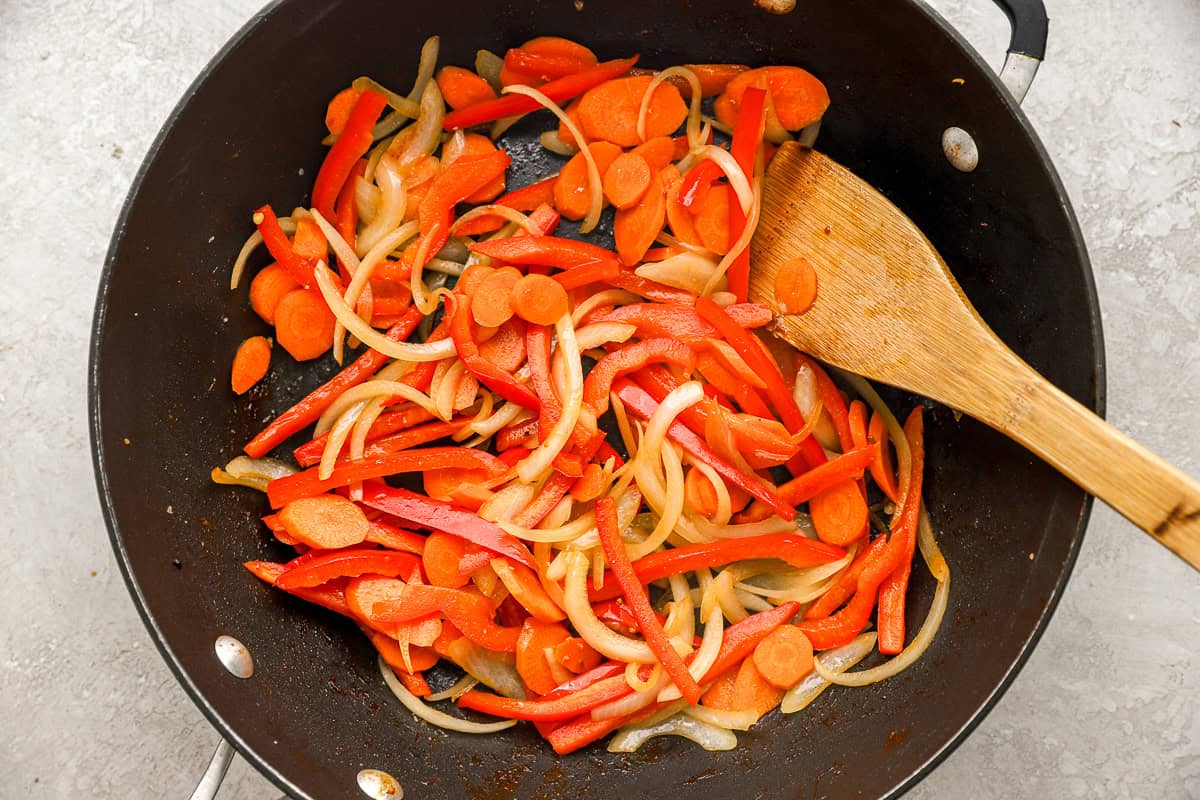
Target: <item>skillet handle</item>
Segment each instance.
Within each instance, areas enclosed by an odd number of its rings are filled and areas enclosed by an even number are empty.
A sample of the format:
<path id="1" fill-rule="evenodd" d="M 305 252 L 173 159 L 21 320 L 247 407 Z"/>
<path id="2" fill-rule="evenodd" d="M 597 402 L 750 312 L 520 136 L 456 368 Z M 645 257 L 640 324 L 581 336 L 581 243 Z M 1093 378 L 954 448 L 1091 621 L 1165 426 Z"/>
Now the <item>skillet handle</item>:
<path id="1" fill-rule="evenodd" d="M 234 755 L 234 748 L 226 739 L 222 738 L 219 743 L 205 772 L 189 799 L 190 800 L 214 800 Z"/>
<path id="2" fill-rule="evenodd" d="M 1022 102 L 1028 91 L 1044 57 L 1048 32 L 1048 19 L 1043 0 L 993 0 L 1008 16 L 1012 30 L 1007 56 L 999 76 L 1017 103 Z"/>

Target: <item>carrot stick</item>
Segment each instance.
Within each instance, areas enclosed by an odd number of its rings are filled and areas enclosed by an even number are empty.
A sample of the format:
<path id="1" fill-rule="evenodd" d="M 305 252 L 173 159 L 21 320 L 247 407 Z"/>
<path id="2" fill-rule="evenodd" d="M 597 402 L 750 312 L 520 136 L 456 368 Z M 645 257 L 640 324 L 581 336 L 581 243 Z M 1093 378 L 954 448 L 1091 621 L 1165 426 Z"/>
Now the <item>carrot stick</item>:
<path id="1" fill-rule="evenodd" d="M 270 362 L 271 344 L 264 336 L 247 337 L 239 346 L 233 360 L 231 374 L 231 383 L 234 394 L 242 395 L 266 375 Z"/>
<path id="2" fill-rule="evenodd" d="M 773 631 L 757 645 L 752 656 L 754 663 L 762 677 L 769 683 L 779 689 L 787 689 L 794 685 L 813 670 L 813 649 L 811 643 L 802 631 L 791 625 L 783 625 Z"/>
<path id="3" fill-rule="evenodd" d="M 589 210 L 590 200 L 587 165 L 584 157 L 581 153 L 575 155 L 565 164 L 555 181 L 553 191 L 554 205 L 561 215 L 571 220 L 582 220 Z M 617 145 L 604 141 L 597 141 L 589 144 L 588 148 L 596 163 L 599 172 L 602 177 L 611 164 L 621 153 L 621 149 Z"/>
<path id="4" fill-rule="evenodd" d="M 335 319 L 321 295 L 313 289 L 298 289 L 290 292 L 281 299 L 275 309 L 275 324 L 277 341 L 296 361 L 312 360 L 322 355 L 332 347 Z"/>
<path id="5" fill-rule="evenodd" d="M 483 279 L 474 293 L 471 307 L 472 315 L 476 323 L 485 327 L 498 327 L 508 321 L 514 313 L 510 300 L 514 287 L 523 276 L 520 271 L 513 267 L 504 267 L 495 270 Z"/>
<path id="6" fill-rule="evenodd" d="M 778 268 L 775 281 L 775 291 L 781 310 L 784 314 L 803 314 L 811 308 L 817 298 L 818 286 L 818 278 L 815 270 L 807 259 L 801 256 L 785 262 Z"/>
<path id="7" fill-rule="evenodd" d="M 915 548 L 916 536 L 909 536 L 902 564 L 892 575 L 885 579 L 880 587 L 878 598 L 879 649 L 882 654 L 893 655 L 903 650 L 905 639 L 905 601 Z M 921 502 L 924 462 L 924 445 L 922 407 L 917 405 L 904 424 L 904 430 L 911 453 L 911 476 L 908 483 L 908 491 L 902 501 L 903 516 L 915 519 Z"/>
<path id="8" fill-rule="evenodd" d="M 584 135 L 591 139 L 605 140 L 624 147 L 632 147 L 642 143 L 637 124 L 642 100 L 652 81 L 650 76 L 639 75 L 610 80 L 588 90 L 580 100 L 579 115 Z M 647 138 L 673 134 L 685 120 L 688 110 L 677 88 L 669 83 L 663 82 L 656 87 L 648 107 L 645 129 Z"/>
<path id="9" fill-rule="evenodd" d="M 336 549 L 364 542 L 370 526 L 363 512 L 356 504 L 339 495 L 327 494 L 294 500 L 283 507 L 278 516 L 288 533 L 303 544 L 320 549 Z"/>
<path id="10" fill-rule="evenodd" d="M 437 74 L 437 84 L 446 103 L 454 110 L 497 97 L 495 92 L 487 81 L 472 71 L 456 66 L 444 66 Z"/>
<path id="11" fill-rule="evenodd" d="M 532 274 L 521 277 L 514 285 L 510 296 L 512 308 L 519 317 L 535 325 L 552 325 L 568 311 L 569 305 L 565 289 L 556 281 L 545 275 Z"/>
<path id="12" fill-rule="evenodd" d="M 276 308 L 284 296 L 299 286 L 285 269 L 277 263 L 273 262 L 265 267 L 256 274 L 250 285 L 249 296 L 251 307 L 263 320 L 270 324 L 274 324 Z"/>
<path id="13" fill-rule="evenodd" d="M 634 152 L 619 155 L 609 166 L 603 175 L 603 189 L 605 197 L 617 209 L 627 209 L 637 204 L 646 193 L 650 186 L 652 173 L 651 168 L 645 158 Z"/>
<path id="14" fill-rule="evenodd" d="M 639 262 L 663 228 L 666 208 L 662 179 L 659 175 L 654 175 L 640 202 L 629 208 L 618 210 L 615 215 L 613 228 L 616 248 L 622 262 L 627 266 L 634 266 Z"/>
<path id="15" fill-rule="evenodd" d="M 870 466 L 871 475 L 881 490 L 894 502 L 899 502 L 899 493 L 896 481 L 895 469 L 892 465 L 890 453 L 890 441 L 885 421 L 879 413 L 873 413 L 870 419 L 867 436 L 868 440 L 873 442 L 878 446 L 876 457 Z"/>

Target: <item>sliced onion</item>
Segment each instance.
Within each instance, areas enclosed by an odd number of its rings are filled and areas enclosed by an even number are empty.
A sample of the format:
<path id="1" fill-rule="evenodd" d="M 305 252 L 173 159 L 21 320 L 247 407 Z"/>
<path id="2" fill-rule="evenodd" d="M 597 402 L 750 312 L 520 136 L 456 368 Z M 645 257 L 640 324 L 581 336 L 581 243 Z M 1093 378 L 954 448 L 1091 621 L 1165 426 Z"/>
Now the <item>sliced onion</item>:
<path id="1" fill-rule="evenodd" d="M 358 256 L 365 256 L 383 237 L 403 224 L 407 203 L 407 195 L 402 178 L 392 159 L 385 156 L 380 162 L 375 174 L 375 182 L 381 191 L 377 214 L 358 234 L 355 245 Z"/>
<path id="2" fill-rule="evenodd" d="M 588 174 L 590 202 L 589 209 L 579 229 L 580 234 L 590 233 L 598 224 L 603 205 L 601 178 L 598 168 L 585 138 L 574 121 L 553 101 L 537 89 L 522 85 L 505 86 L 503 92 L 522 94 L 535 100 L 556 115 L 571 134 L 579 147 L 587 166 Z"/>
<path id="3" fill-rule="evenodd" d="M 409 119 L 418 117 L 419 112 L 419 106 L 415 98 L 410 98 L 400 95 L 384 86 L 368 76 L 361 76 L 354 79 L 351 84 L 352 88 L 361 91 L 373 91 L 386 97 L 389 106 Z"/>
<path id="4" fill-rule="evenodd" d="M 463 637 L 451 643 L 446 650 L 451 660 L 474 678 L 500 694 L 514 699 L 524 699 L 526 695 L 523 682 L 513 665 L 505 661 L 485 648 L 479 647 Z"/>
<path id="5" fill-rule="evenodd" d="M 751 709 L 742 711 L 722 710 L 701 705 L 697 706 L 689 706 L 683 709 L 682 713 L 719 728 L 744 731 L 753 726 L 759 717 L 758 713 Z"/>
<path id="6" fill-rule="evenodd" d="M 379 187 L 364 178 L 355 176 L 354 181 L 354 202 L 360 221 L 364 224 L 369 224 L 378 213 L 381 194 Z"/>
<path id="7" fill-rule="evenodd" d="M 874 648 L 877 638 L 875 631 L 861 634 L 849 643 L 839 648 L 818 653 L 814 659 L 814 668 L 818 663 L 827 673 L 841 673 L 855 665 L 869 654 Z M 814 670 L 784 694 L 780 707 L 781 712 L 787 714 L 794 713 L 803 709 L 813 702 L 831 683 Z"/>
<path id="8" fill-rule="evenodd" d="M 476 73 L 490 84 L 494 91 L 498 93 L 502 90 L 503 86 L 500 75 L 504 65 L 503 59 L 495 53 L 485 49 L 481 49 L 477 51 L 474 64 Z"/>
<path id="9" fill-rule="evenodd" d="M 806 426 L 823 448 L 832 449 L 840 447 L 840 440 L 829 416 L 825 413 L 820 396 L 815 374 L 807 364 L 802 362 L 797 366 L 793 389 L 793 398 L 806 422 Z"/>
<path id="10" fill-rule="evenodd" d="M 655 74 L 642 97 L 637 118 L 637 133 L 640 140 L 646 141 L 646 128 L 648 112 L 654 92 L 663 81 L 676 76 L 684 78 L 688 82 L 691 89 L 691 95 L 686 130 L 690 151 L 702 147 L 701 122 L 702 89 L 699 79 L 692 70 L 682 66 L 674 66 Z"/>
<path id="11" fill-rule="evenodd" d="M 630 303 L 641 302 L 641 298 L 625 290 L 619 289 L 606 289 L 589 295 L 586 299 L 575 305 L 572 314 L 573 321 L 576 325 L 594 309 L 607 305 L 616 306 Z"/>
<path id="12" fill-rule="evenodd" d="M 429 695 L 425 700 L 428 702 L 435 702 L 449 699 L 456 700 L 464 694 L 479 684 L 478 680 L 469 675 L 463 675 L 460 679 L 446 689 Z"/>
<path id="13" fill-rule="evenodd" d="M 542 132 L 540 135 L 539 140 L 543 148 L 557 155 L 568 157 L 575 155 L 579 150 L 578 146 L 565 142 L 560 138 L 556 129 L 553 129 Z"/>
<path id="14" fill-rule="evenodd" d="M 696 652 L 688 670 L 694 679 L 699 680 L 706 675 L 718 656 L 723 641 L 724 629 L 724 614 L 709 612 L 700 647 Z M 677 686 L 671 685 L 662 691 L 658 697 L 658 702 L 667 702 L 678 699 L 682 696 Z"/>
<path id="15" fill-rule="evenodd" d="M 674 735 L 689 739 L 707 751 L 724 751 L 734 749 L 737 745 L 737 738 L 730 730 L 709 724 L 689 715 L 680 713 L 654 725 L 648 726 L 644 724 L 628 726 L 618 731 L 608 745 L 607 750 L 614 753 L 627 753 L 636 752 L 646 741 L 659 736 Z"/>
<path id="16" fill-rule="evenodd" d="M 338 292 L 333 274 L 322 261 L 314 271 L 317 285 L 331 311 L 347 330 L 369 347 L 392 358 L 413 362 L 435 361 L 455 355 L 454 343 L 450 338 L 419 344 L 393 341 L 359 318 Z"/>
<path id="17" fill-rule="evenodd" d="M 237 485 L 265 492 L 268 483 L 272 480 L 298 472 L 293 466 L 279 460 L 268 458 L 253 459 L 243 455 L 234 458 L 222 468 L 213 468 L 211 475 L 213 482 L 224 485 Z"/>
<path id="18" fill-rule="evenodd" d="M 671 442 L 663 442 L 658 452 L 662 473 L 657 473 L 658 465 L 647 463 L 652 456 L 649 448 L 643 448 L 633 463 L 633 470 L 639 486 L 653 485 L 654 491 L 663 486 L 663 492 L 655 492 L 657 501 L 661 496 L 661 503 L 650 503 L 660 517 L 654 528 L 644 540 L 628 548 L 630 560 L 636 560 L 652 553 L 664 544 L 671 533 L 675 531 L 681 518 L 685 501 L 685 479 L 679 452 Z"/>
<path id="19" fill-rule="evenodd" d="M 325 480 L 330 478 L 336 465 L 337 458 L 361 415 L 369 401 L 364 400 L 354 404 L 345 410 L 337 419 L 329 430 L 318 468 L 318 479 Z"/>
<path id="20" fill-rule="evenodd" d="M 586 533 L 595 529 L 594 514 L 590 511 L 565 524 L 553 524 L 552 514 L 548 514 L 541 524 L 545 527 L 530 528 L 508 521 L 500 521 L 496 523 L 508 534 L 527 541 L 555 543 L 573 542 Z M 529 487 L 534 484 L 522 484 Z M 569 505 L 566 513 L 570 512 Z"/>
<path id="21" fill-rule="evenodd" d="M 696 294 L 702 292 L 712 277 L 717 267 L 717 261 L 704 255 L 685 251 L 659 261 L 645 262 L 636 268 L 635 275 Z M 714 285 L 723 289 L 728 283 L 719 279 Z"/>
<path id="22" fill-rule="evenodd" d="M 249 258 L 263 241 L 262 234 L 255 230 L 246 240 L 235 259 L 231 273 L 230 290 L 236 290 L 243 275 Z M 282 217 L 277 220 L 284 232 L 288 234 L 294 234 L 296 227 L 295 221 L 288 217 Z"/>
<path id="23" fill-rule="evenodd" d="M 445 105 L 436 81 L 431 80 L 426 83 L 420 96 L 420 114 L 407 136 L 402 150 L 397 156 L 397 164 L 402 167 L 422 156 L 432 154 L 441 143 L 442 124 L 445 116 Z"/>
<path id="24" fill-rule="evenodd" d="M 597 721 L 626 717 L 656 703 L 661 687 L 667 682 L 668 677 L 660 665 L 656 665 L 645 688 L 634 686 L 635 691 L 631 694 L 623 696 L 592 709 L 591 718 Z M 640 665 L 630 664 L 635 673 Z"/>
<path id="25" fill-rule="evenodd" d="M 440 36 L 434 35 L 427 38 L 423 44 L 420 54 L 417 73 L 413 87 L 408 96 L 409 100 L 414 102 L 424 97 L 424 89 L 431 83 L 437 85 L 433 79 L 440 50 Z"/>
<path id="26" fill-rule="evenodd" d="M 381 657 L 378 662 L 380 671 L 387 686 L 402 704 L 416 716 L 438 727 L 462 733 L 475 734 L 492 734 L 516 726 L 517 720 L 506 720 L 493 723 L 478 723 L 452 716 L 427 705 L 407 689 L 395 675 L 391 668 Z"/>
<path id="27" fill-rule="evenodd" d="M 572 625 L 581 637 L 596 650 L 610 658 L 628 663 L 639 663 L 652 664 L 657 663 L 657 658 L 645 642 L 621 635 L 607 627 L 596 617 L 589 601 L 587 584 L 588 558 L 583 552 L 567 550 L 564 598 L 564 608 Z"/>
<path id="28" fill-rule="evenodd" d="M 474 207 L 456 219 L 450 228 L 451 232 L 455 231 L 463 225 L 473 220 L 483 217 L 498 216 L 517 224 L 529 234 L 535 236 L 541 235 L 542 231 L 527 215 L 509 207 L 493 204 Z"/>
<path id="29" fill-rule="evenodd" d="M 489 417 L 480 421 L 470 423 L 469 429 L 483 439 L 489 438 L 501 429 L 513 423 L 527 411 L 520 405 L 513 403 L 505 403 Z"/>
<path id="30" fill-rule="evenodd" d="M 567 369 L 567 384 L 563 399 L 561 415 L 547 436 L 532 453 L 517 464 L 517 475 L 524 483 L 532 483 L 551 467 L 553 461 L 566 445 L 580 416 L 583 396 L 583 383 L 582 366 L 573 323 L 569 312 L 562 315 L 555 324 L 558 349 L 565 361 Z"/>
<path id="31" fill-rule="evenodd" d="M 701 517 L 692 516 L 691 521 L 700 534 L 710 539 L 721 539 L 740 538 L 795 531 L 798 527 L 797 520 L 788 521 L 774 515 L 758 522 L 720 526 L 716 525 Z"/>
<path id="32" fill-rule="evenodd" d="M 749 218 L 754 201 L 750 178 L 733 157 L 729 151 L 715 145 L 704 145 L 699 151 L 700 156 L 705 159 L 714 161 L 724 172 L 744 214 Z"/>
<path id="33" fill-rule="evenodd" d="M 436 414 L 436 410 L 431 399 L 413 387 L 396 381 L 374 379 L 358 385 L 342 393 L 319 418 L 317 425 L 317 435 L 328 431 L 336 419 L 350 407 L 358 402 L 376 397 L 398 397 L 417 405 L 432 414 Z"/>

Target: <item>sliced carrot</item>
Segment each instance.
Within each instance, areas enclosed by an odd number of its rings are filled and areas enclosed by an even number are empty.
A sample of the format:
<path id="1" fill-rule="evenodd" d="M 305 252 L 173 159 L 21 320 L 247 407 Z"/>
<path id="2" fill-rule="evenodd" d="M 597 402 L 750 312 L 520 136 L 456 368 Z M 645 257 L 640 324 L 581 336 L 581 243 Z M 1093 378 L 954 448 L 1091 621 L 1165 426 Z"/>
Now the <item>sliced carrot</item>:
<path id="1" fill-rule="evenodd" d="M 695 74 L 700 82 L 702 97 L 710 97 L 720 94 L 731 80 L 750 69 L 747 65 L 731 64 L 689 64 L 685 66 Z M 688 96 L 690 100 L 690 83 L 688 89 Z"/>
<path id="2" fill-rule="evenodd" d="M 607 483 L 605 473 L 601 465 L 593 463 L 585 467 L 582 474 L 569 489 L 569 493 L 577 502 L 586 503 L 596 499 L 604 490 Z"/>
<path id="3" fill-rule="evenodd" d="M 511 295 L 512 308 L 519 317 L 530 323 L 538 325 L 552 325 L 569 310 L 567 293 L 558 282 L 545 275 L 532 274 L 524 276 L 514 285 Z"/>
<path id="4" fill-rule="evenodd" d="M 562 77 L 598 64 L 595 54 L 589 49 L 563 37 L 545 36 L 532 39 L 516 49 L 515 57 L 508 57 L 515 51 L 509 50 L 500 73 L 501 84 L 506 85 L 521 83 L 536 86 L 554 78 Z"/>
<path id="5" fill-rule="evenodd" d="M 660 173 L 665 186 L 666 215 L 671 231 L 675 238 L 684 243 L 701 246 L 702 242 L 696 229 L 690 211 L 682 205 L 680 198 L 680 191 L 682 184 L 682 178 L 677 167 L 672 165 L 667 167 Z"/>
<path id="6" fill-rule="evenodd" d="M 559 139 L 563 142 L 568 145 L 577 147 L 578 145 L 573 134 L 564 122 L 560 120 L 558 125 L 557 134 Z M 565 115 L 579 128 L 582 124 L 579 115 L 579 100 L 577 99 L 564 108 Z"/>
<path id="7" fill-rule="evenodd" d="M 645 159 L 650 168 L 654 172 L 659 172 L 670 165 L 675 159 L 676 146 L 674 140 L 668 136 L 655 136 L 635 148 L 629 153 L 639 155 Z"/>
<path id="8" fill-rule="evenodd" d="M 788 130 L 793 131 L 803 128 L 821 119 L 830 102 L 828 91 L 822 82 L 803 68 L 789 66 L 769 66 L 742 72 L 729 81 L 724 90 L 714 103 L 714 111 L 719 121 L 731 127 L 734 123 L 743 93 L 747 87 L 760 86 L 769 92 L 768 103 L 772 106 L 779 123 Z"/>
<path id="9" fill-rule="evenodd" d="M 231 383 L 234 394 L 242 395 L 265 376 L 268 370 L 270 361 L 271 343 L 263 336 L 248 337 L 239 345 L 233 360 L 231 374 Z"/>
<path id="10" fill-rule="evenodd" d="M 580 98 L 579 115 L 585 137 L 609 141 L 624 147 L 632 147 L 642 143 L 637 124 L 642 100 L 652 81 L 650 76 L 641 75 L 610 80 L 589 90 Z M 655 90 L 648 107 L 645 130 L 647 139 L 673 134 L 687 117 L 688 110 L 677 87 L 664 81 Z"/>
<path id="11" fill-rule="evenodd" d="M 756 646 L 752 657 L 759 672 L 767 682 L 779 689 L 787 689 L 793 686 L 813 670 L 813 650 L 811 642 L 799 628 L 785 624 L 772 631 Z"/>
<path id="12" fill-rule="evenodd" d="M 586 160 L 581 152 L 569 159 L 555 180 L 553 193 L 555 207 L 563 217 L 572 220 L 582 220 L 590 208 L 589 178 Z M 623 152 L 617 145 L 604 141 L 589 143 L 588 148 L 596 163 L 600 176 L 604 175 L 611 164 Z"/>
<path id="13" fill-rule="evenodd" d="M 440 167 L 444 168 L 460 159 L 469 159 L 487 156 L 495 152 L 498 147 L 486 136 L 475 133 L 465 133 L 461 139 L 453 136 L 443 147 Z M 474 204 L 487 203 L 504 193 L 506 185 L 505 175 L 500 175 L 494 180 L 466 198 L 466 202 Z"/>
<path id="14" fill-rule="evenodd" d="M 540 620 L 548 622 L 557 622 L 565 619 L 566 615 L 544 589 L 537 573 L 525 566 L 504 558 L 493 558 L 490 562 L 492 570 L 510 594 L 510 596 L 525 612 Z"/>
<path id="15" fill-rule="evenodd" d="M 726 253 L 730 246 L 729 206 L 731 202 L 736 202 L 729 186 L 725 184 L 714 184 L 705 194 L 702 200 L 698 200 L 692 207 L 694 227 L 703 245 L 714 252 L 722 254 Z"/>
<path id="16" fill-rule="evenodd" d="M 291 291 L 300 287 L 283 267 L 273 262 L 265 267 L 256 274 L 250 285 L 249 298 L 252 309 L 266 322 L 274 324 L 276 308 L 283 297 Z"/>
<path id="17" fill-rule="evenodd" d="M 636 265 L 651 246 L 662 229 L 665 221 L 666 204 L 661 176 L 656 173 L 638 205 L 625 209 L 619 209 L 615 214 L 613 230 L 616 249 L 621 260 L 627 267 Z"/>
<path id="18" fill-rule="evenodd" d="M 813 523 L 819 538 L 824 542 L 840 546 L 848 544 L 862 535 L 868 523 L 868 508 L 856 480 L 850 479 L 836 485 L 814 496 L 809 502 L 809 508 Z"/>
<path id="19" fill-rule="evenodd" d="M 344 129 L 348 121 L 351 112 L 363 92 L 360 90 L 349 87 L 335 95 L 328 105 L 325 118 L 325 123 L 330 133 L 336 135 L 340 134 Z"/>
<path id="20" fill-rule="evenodd" d="M 478 470 L 455 468 L 426 469 L 422 474 L 426 494 L 435 499 L 451 502 L 475 511 L 491 496 L 491 492 L 483 486 L 490 476 L 486 470 Z"/>
<path id="21" fill-rule="evenodd" d="M 553 653 L 554 660 L 568 671 L 579 674 L 595 668 L 602 662 L 602 656 L 584 640 L 577 637 L 571 637 L 561 642 L 554 648 Z"/>
<path id="22" fill-rule="evenodd" d="M 400 647 L 396 640 L 378 631 L 370 631 L 368 635 L 371 641 L 386 663 L 400 674 L 407 673 L 408 668 L 405 664 L 403 655 Z M 409 648 L 409 658 L 414 672 L 421 672 L 431 668 L 438 662 L 439 656 L 431 650 L 423 647 L 414 646 Z"/>
<path id="23" fill-rule="evenodd" d="M 712 684 L 702 699 L 702 705 L 718 710 L 727 711 L 736 710 L 733 704 L 734 688 L 739 670 L 731 668 L 720 675 Z"/>
<path id="24" fill-rule="evenodd" d="M 587 63 L 593 66 L 598 63 L 595 53 L 587 47 L 567 38 L 555 36 L 540 36 L 529 40 L 522 44 L 520 49 L 540 55 L 560 57 Z"/>
<path id="25" fill-rule="evenodd" d="M 732 692 L 731 704 L 736 711 L 753 710 L 760 718 L 780 703 L 785 691 L 768 682 L 759 671 L 753 657 L 746 657 L 738 669 Z"/>
<path id="26" fill-rule="evenodd" d="M 775 293 L 781 311 L 785 314 L 803 314 L 811 308 L 817 297 L 818 289 L 818 276 L 810 262 L 803 255 L 787 261 L 778 268 L 775 281 Z"/>
<path id="27" fill-rule="evenodd" d="M 318 358 L 331 348 L 335 323 L 335 319 L 321 295 L 314 289 L 297 288 L 285 294 L 275 307 L 274 313 L 277 341 L 297 362 Z"/>
<path id="28" fill-rule="evenodd" d="M 363 512 L 355 503 L 338 495 L 327 494 L 294 500 L 283 507 L 277 516 L 290 535 L 307 546 L 322 549 L 335 549 L 361 543 L 366 538 L 370 525 Z"/>
<path id="29" fill-rule="evenodd" d="M 558 623 L 541 621 L 531 616 L 523 624 L 521 633 L 518 637 L 515 658 L 515 667 L 528 689 L 540 695 L 548 694 L 560 683 L 555 680 L 546 655 L 546 649 L 552 650 L 571 636 L 564 626 Z"/>
<path id="30" fill-rule="evenodd" d="M 513 288 L 523 275 L 515 267 L 504 267 L 495 270 L 482 281 L 472 297 L 471 312 L 477 324 L 487 327 L 498 327 L 508 321 L 513 314 L 510 298 Z"/>
<path id="31" fill-rule="evenodd" d="M 434 585 L 456 589 L 465 586 L 470 580 L 470 573 L 464 573 L 461 568 L 469 543 L 463 539 L 443 532 L 435 531 L 427 537 L 422 557 L 422 564 L 428 581 Z"/>
<path id="32" fill-rule="evenodd" d="M 522 319 L 510 319 L 497 328 L 496 333 L 485 342 L 479 343 L 480 356 L 506 372 L 514 372 L 526 361 L 525 325 Z"/>
<path id="33" fill-rule="evenodd" d="M 490 84 L 476 73 L 461 67 L 453 66 L 444 66 L 437 74 L 437 84 L 446 103 L 455 110 L 487 100 L 494 99 L 496 95 Z"/>
<path id="34" fill-rule="evenodd" d="M 626 209 L 638 203 L 644 195 L 651 183 L 652 171 L 646 159 L 636 153 L 630 152 L 618 156 L 603 175 L 603 190 L 606 198 L 616 209 Z"/>
<path id="35" fill-rule="evenodd" d="M 296 229 L 292 242 L 292 250 L 301 257 L 307 259 L 323 259 L 327 256 L 328 246 L 326 239 L 314 219 L 310 217 L 303 217 L 296 221 Z"/>
<path id="36" fill-rule="evenodd" d="M 454 290 L 473 297 L 477 292 L 480 285 L 495 271 L 492 267 L 481 264 L 472 264 L 467 266 L 460 276 Z"/>
<path id="37" fill-rule="evenodd" d="M 876 483 L 885 494 L 894 502 L 899 502 L 899 491 L 897 486 L 896 471 L 892 464 L 890 452 L 890 440 L 884 419 L 877 413 L 873 413 L 870 419 L 868 430 L 868 440 L 876 442 L 878 446 L 877 454 L 870 467 L 871 474 Z"/>

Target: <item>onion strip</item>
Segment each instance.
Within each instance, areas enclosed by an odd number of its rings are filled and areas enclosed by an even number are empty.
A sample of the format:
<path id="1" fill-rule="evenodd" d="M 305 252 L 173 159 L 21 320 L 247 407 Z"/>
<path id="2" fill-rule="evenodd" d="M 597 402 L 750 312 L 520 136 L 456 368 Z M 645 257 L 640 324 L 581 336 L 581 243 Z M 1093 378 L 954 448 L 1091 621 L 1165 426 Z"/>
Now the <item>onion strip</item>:
<path id="1" fill-rule="evenodd" d="M 697 150 L 702 146 L 701 129 L 701 119 L 702 89 L 699 79 L 693 71 L 684 66 L 674 66 L 655 74 L 642 97 L 637 118 L 637 135 L 642 142 L 647 141 L 646 128 L 648 113 L 654 92 L 662 82 L 672 77 L 681 77 L 687 81 L 691 90 L 690 106 L 686 124 L 686 133 L 690 150 Z"/>
<path id="2" fill-rule="evenodd" d="M 552 463 L 566 445 L 580 416 L 583 397 L 583 376 L 579 350 L 576 340 L 574 327 L 569 312 L 564 314 L 556 321 L 555 326 L 558 348 L 565 360 L 567 371 L 567 383 L 560 416 L 550 432 L 532 453 L 517 464 L 517 476 L 525 483 L 531 483 L 552 467 Z"/>
<path id="3" fill-rule="evenodd" d="M 452 716 L 427 705 L 404 687 L 392 670 L 381 657 L 378 662 L 381 673 L 387 686 L 402 704 L 416 716 L 438 727 L 462 733 L 475 734 L 491 734 L 516 726 L 517 720 L 506 720 L 493 723 L 478 723 Z"/>

